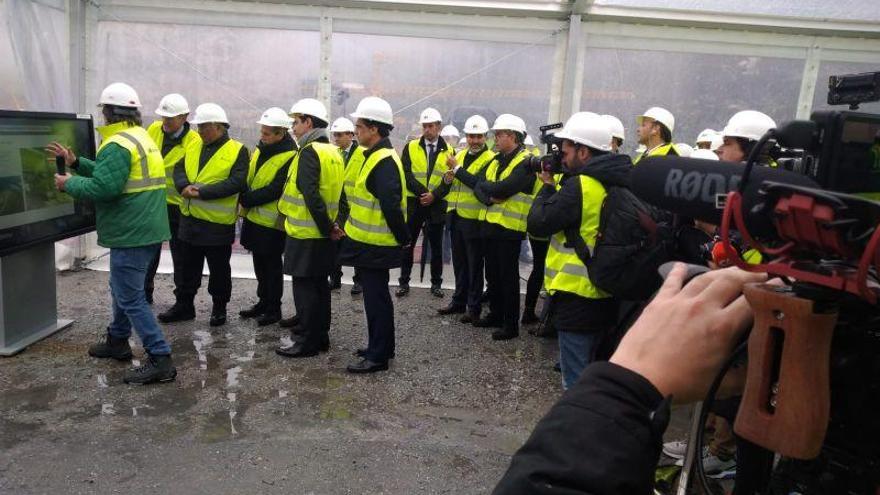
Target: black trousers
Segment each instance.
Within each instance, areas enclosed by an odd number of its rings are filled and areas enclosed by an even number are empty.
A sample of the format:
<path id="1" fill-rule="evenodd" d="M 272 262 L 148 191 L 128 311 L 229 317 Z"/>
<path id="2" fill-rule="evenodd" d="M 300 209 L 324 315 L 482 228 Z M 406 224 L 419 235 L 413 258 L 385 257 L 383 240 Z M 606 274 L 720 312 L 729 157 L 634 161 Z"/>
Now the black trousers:
<path id="1" fill-rule="evenodd" d="M 282 252 L 260 252 L 254 251 L 252 254 L 253 263 L 258 285 L 257 290 L 258 302 L 264 307 L 267 312 L 280 312 L 283 293 Z"/>
<path id="2" fill-rule="evenodd" d="M 361 266 L 359 270 L 363 292 L 363 302 L 367 320 L 368 334 L 368 342 L 366 358 L 375 362 L 387 362 L 395 352 L 394 309 L 388 285 L 390 277 L 388 269 L 365 268 Z"/>
<path id="3" fill-rule="evenodd" d="M 442 247 L 444 225 L 442 223 L 434 224 L 430 223 L 430 208 L 419 207 L 416 199 L 408 198 L 408 215 L 407 224 L 412 242 L 409 248 L 403 251 L 399 281 L 401 285 L 409 283 L 413 264 L 413 252 L 415 244 L 423 225 L 427 223 L 426 227 L 430 249 L 430 269 L 432 285 L 440 285 L 442 281 L 443 266 Z M 423 243 L 427 241 L 423 239 Z"/>
<path id="4" fill-rule="evenodd" d="M 533 267 L 527 282 L 527 287 L 524 304 L 525 310 L 534 312 L 543 282 L 546 257 L 549 247 L 549 241 L 538 240 L 529 238 L 529 241 L 533 257 Z"/>
<path id="5" fill-rule="evenodd" d="M 481 238 L 468 238 L 464 240 L 467 259 L 469 279 L 467 293 L 467 308 L 470 313 L 478 315 L 481 311 L 484 285 L 485 240 Z"/>
<path id="6" fill-rule="evenodd" d="M 208 287 L 208 291 L 212 298 L 214 304 L 226 304 L 230 300 L 232 287 L 230 262 L 232 249 L 231 245 L 209 246 L 195 245 L 185 241 L 180 241 L 182 248 L 182 270 L 181 285 L 178 290 L 178 300 L 185 302 L 192 302 L 201 284 L 203 266 L 206 260 L 210 271 Z"/>
<path id="7" fill-rule="evenodd" d="M 330 276 L 330 280 L 333 282 L 340 282 L 343 274 L 342 271 L 342 265 L 337 263 L 337 264 Z M 360 279 L 359 275 L 358 268 L 354 267 L 353 282 L 355 284 L 360 284 Z"/>
<path id="8" fill-rule="evenodd" d="M 486 239 L 485 261 L 487 282 L 491 288 L 489 297 L 490 313 L 493 317 L 500 318 L 506 331 L 518 333 L 520 297 L 519 272 L 519 257 L 521 240 L 496 239 Z"/>
<path id="9" fill-rule="evenodd" d="M 464 308 L 467 306 L 470 280 L 466 241 L 458 225 L 459 221 L 459 217 L 455 214 L 448 215 L 448 228 L 451 238 L 451 252 L 453 270 L 455 277 L 455 290 L 452 296 L 452 305 Z"/>
<path id="10" fill-rule="evenodd" d="M 317 277 L 293 277 L 292 282 L 294 302 L 304 333 L 297 338 L 297 342 L 302 344 L 304 348 L 311 350 L 319 348 L 321 345 L 329 342 L 329 333 L 331 321 L 331 292 L 325 275 Z"/>
<path id="11" fill-rule="evenodd" d="M 178 205 L 167 205 L 169 226 L 171 234 L 169 245 L 173 266 L 173 279 L 175 287 L 174 291 L 175 297 L 181 285 L 182 265 L 182 258 L 181 247 L 178 235 L 180 212 Z M 145 280 L 144 289 L 146 294 L 152 295 L 154 291 L 154 278 L 159 265 L 161 253 L 160 249 L 148 267 Z"/>

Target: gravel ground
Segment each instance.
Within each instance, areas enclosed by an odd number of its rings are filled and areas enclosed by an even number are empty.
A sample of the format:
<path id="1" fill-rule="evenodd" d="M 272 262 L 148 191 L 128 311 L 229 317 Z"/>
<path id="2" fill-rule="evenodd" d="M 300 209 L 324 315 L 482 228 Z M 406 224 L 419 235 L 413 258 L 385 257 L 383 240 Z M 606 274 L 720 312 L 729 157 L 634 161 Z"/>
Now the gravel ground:
<path id="1" fill-rule="evenodd" d="M 354 349 L 364 344 L 366 336 L 362 299 L 350 297 L 347 286 L 333 294 L 332 351 L 313 358 L 288 361 L 272 351 L 286 332 L 277 325 L 259 329 L 252 320 L 239 320 L 237 310 L 254 302 L 256 282 L 236 279 L 228 324 L 216 330 L 207 326 L 210 301 L 203 288 L 197 300 L 197 320 L 165 326 L 179 374 L 174 384 L 133 387 L 120 382 L 126 364 L 89 359 L 85 349 L 102 334 L 110 313 L 106 272 L 83 271 L 58 274 L 59 317 L 76 319 L 75 325 L 0 363 L 0 493 L 165 493 L 424 494 L 489 492 L 533 426 L 560 394 L 559 375 L 553 371 L 557 343 L 527 335 L 508 342 L 492 342 L 488 331 L 459 323 L 456 318 L 438 316 L 434 310 L 449 300 L 432 298 L 425 289 L 414 289 L 408 299 L 396 300 L 397 358 L 388 372 L 356 377 L 343 371 Z M 172 304 L 170 275 L 158 275 L 155 308 L 159 312 Z M 288 285 L 284 314 L 293 314 Z M 132 340 L 136 357 L 143 355 L 136 338 Z"/>

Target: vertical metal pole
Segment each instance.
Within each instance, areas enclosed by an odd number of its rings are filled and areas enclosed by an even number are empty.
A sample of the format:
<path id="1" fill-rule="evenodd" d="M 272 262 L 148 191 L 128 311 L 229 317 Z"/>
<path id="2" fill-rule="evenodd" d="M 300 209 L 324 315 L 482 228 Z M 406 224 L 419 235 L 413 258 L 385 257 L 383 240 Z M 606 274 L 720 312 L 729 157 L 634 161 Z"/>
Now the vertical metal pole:
<path id="1" fill-rule="evenodd" d="M 577 111 L 576 104 L 580 99 L 574 95 L 581 89 L 575 85 L 577 77 L 576 76 L 579 60 L 583 57 L 582 44 L 581 14 L 571 14 L 569 21 L 569 26 L 563 76 L 559 119 L 563 120 L 569 117 L 573 113 Z"/>
<path id="2" fill-rule="evenodd" d="M 816 88 L 821 58 L 821 48 L 818 44 L 816 38 L 813 38 L 811 45 L 808 49 L 805 61 L 800 90 L 796 115 L 796 119 L 808 119 L 812 110 L 812 106 Z"/>
<path id="3" fill-rule="evenodd" d="M 332 17 L 323 13 L 320 20 L 321 37 L 320 40 L 320 47 L 319 76 L 317 91 L 317 99 L 322 102 L 329 110 L 331 107 L 331 68 L 332 43 Z"/>

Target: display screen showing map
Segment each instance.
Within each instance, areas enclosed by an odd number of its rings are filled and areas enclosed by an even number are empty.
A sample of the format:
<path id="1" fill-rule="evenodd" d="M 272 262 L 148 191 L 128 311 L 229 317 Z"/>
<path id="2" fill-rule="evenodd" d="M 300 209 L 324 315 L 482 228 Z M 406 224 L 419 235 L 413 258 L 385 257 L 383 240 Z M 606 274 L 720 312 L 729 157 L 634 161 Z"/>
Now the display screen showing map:
<path id="1" fill-rule="evenodd" d="M 46 144 L 55 141 L 70 147 L 79 156 L 94 158 L 95 151 L 94 134 L 91 116 L 68 114 L 4 111 L 0 110 L 0 254 L 5 254 L 41 242 L 47 242 L 84 233 L 94 228 L 94 210 L 88 202 L 77 201 L 55 188 L 54 177 L 56 170 L 55 157 L 45 151 Z"/>

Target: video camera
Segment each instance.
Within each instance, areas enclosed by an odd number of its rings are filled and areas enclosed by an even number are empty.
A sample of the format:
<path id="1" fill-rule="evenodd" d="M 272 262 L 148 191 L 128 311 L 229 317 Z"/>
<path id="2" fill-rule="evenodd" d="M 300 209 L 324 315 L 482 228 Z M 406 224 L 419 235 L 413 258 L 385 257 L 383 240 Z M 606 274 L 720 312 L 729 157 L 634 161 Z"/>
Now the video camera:
<path id="1" fill-rule="evenodd" d="M 779 276 L 788 284 L 782 287 L 764 284 L 746 287 L 745 295 L 755 313 L 755 322 L 748 341 L 748 368 L 746 385 L 734 429 L 742 437 L 783 457 L 766 481 L 767 493 L 880 493 L 880 359 L 880 201 L 880 154 L 880 115 L 845 111 L 816 111 L 809 121 L 791 121 L 763 135 L 751 152 L 737 190 L 728 194 L 721 224 L 721 235 L 728 253 L 734 253 L 736 232 L 746 244 L 762 252 L 767 262 L 751 266 L 735 255 L 730 259 L 742 269 Z M 821 189 L 766 180 L 759 186 L 760 201 L 744 209 L 743 195 L 756 162 L 774 148 L 795 157 L 790 168 L 815 180 Z M 854 110 L 861 103 L 880 100 L 880 72 L 830 77 L 828 103 L 849 104 Z M 771 235 L 752 236 L 745 216 L 764 216 L 776 229 Z"/>
<path id="2" fill-rule="evenodd" d="M 527 165 L 533 172 L 537 173 L 548 172 L 552 174 L 558 174 L 563 172 L 562 157 L 562 153 L 560 147 L 560 140 L 555 137 L 553 131 L 563 127 L 563 123 L 548 124 L 538 128 L 541 131 L 540 142 L 546 146 L 546 153 L 538 157 L 531 156 L 527 158 Z"/>

